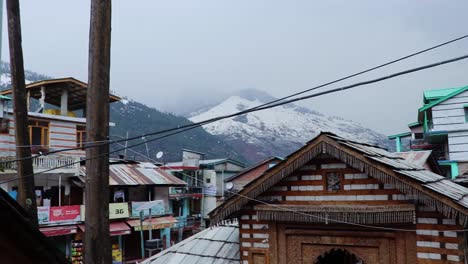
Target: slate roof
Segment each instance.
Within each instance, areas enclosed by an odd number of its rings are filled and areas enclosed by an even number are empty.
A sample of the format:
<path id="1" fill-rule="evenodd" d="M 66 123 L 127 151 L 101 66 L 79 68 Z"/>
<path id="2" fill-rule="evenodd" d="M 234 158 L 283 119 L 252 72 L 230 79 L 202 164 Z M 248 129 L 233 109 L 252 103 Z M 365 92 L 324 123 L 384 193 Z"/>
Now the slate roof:
<path id="1" fill-rule="evenodd" d="M 453 182 L 445 177 L 429 171 L 420 165 L 409 162 L 395 153 L 391 153 L 378 147 L 350 141 L 338 136 L 329 133 L 328 136 L 338 141 L 339 143 L 347 145 L 356 150 L 365 154 L 369 158 L 386 165 L 392 167 L 395 172 L 399 173 L 419 182 L 423 186 L 451 199 L 467 208 L 468 208 L 468 202 L 465 196 L 468 196 L 468 189 Z"/>
<path id="2" fill-rule="evenodd" d="M 197 264 L 211 263 L 216 264 L 236 264 L 240 263 L 239 240 L 239 230 L 237 222 L 233 223 L 227 223 L 206 229 L 151 257 L 143 262 L 141 264 L 184 264 L 186 263 Z"/>
<path id="3" fill-rule="evenodd" d="M 268 170 L 261 176 L 250 182 L 239 192 L 240 196 L 233 196 L 209 213 L 213 223 L 226 219 L 249 202 L 249 198 L 255 198 L 278 182 L 283 179 L 315 157 L 321 154 L 327 154 L 342 160 L 352 167 L 367 173 L 371 176 L 396 184 L 396 188 L 405 193 L 414 195 L 423 202 L 429 203 L 439 211 L 450 217 L 455 218 L 458 214 L 460 223 L 468 225 L 468 189 L 442 176 L 427 170 L 423 167 L 409 162 L 395 154 L 377 146 L 357 142 L 326 132 L 322 132 L 303 147 L 290 155 L 283 161 Z"/>

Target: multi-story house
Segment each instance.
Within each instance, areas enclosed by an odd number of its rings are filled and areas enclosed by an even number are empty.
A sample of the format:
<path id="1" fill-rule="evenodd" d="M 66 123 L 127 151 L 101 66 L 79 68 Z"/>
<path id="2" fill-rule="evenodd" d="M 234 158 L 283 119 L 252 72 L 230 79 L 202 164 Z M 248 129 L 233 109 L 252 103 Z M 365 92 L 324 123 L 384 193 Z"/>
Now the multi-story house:
<path id="1" fill-rule="evenodd" d="M 0 186 L 15 199 L 18 183 L 15 159 L 17 148 L 30 147 L 32 152 L 36 196 L 38 208 L 38 219 L 40 231 L 51 239 L 66 255 L 72 263 L 82 263 L 81 243 L 85 230 L 85 219 L 84 192 L 86 172 L 83 160 L 85 156 L 84 146 L 86 142 L 86 98 L 87 84 L 72 78 L 65 78 L 32 83 L 27 85 L 29 127 L 31 146 L 19 146 L 15 145 L 14 118 L 9 99 L 10 90 L 0 92 Z M 154 248 L 149 248 L 149 243 L 140 241 L 142 233 L 145 241 L 159 239 L 159 249 L 169 246 L 171 239 L 171 229 L 178 223 L 169 210 L 169 186 L 187 186 L 183 181 L 149 163 L 134 162 L 125 160 L 111 160 L 109 168 L 110 202 L 109 208 L 110 230 L 114 263 L 120 263 L 125 260 L 142 258 L 154 252 Z M 119 97 L 111 95 L 108 102 L 118 101 Z M 141 248 L 149 249 L 142 256 Z"/>
<path id="2" fill-rule="evenodd" d="M 396 143 L 396 148 L 397 152 L 409 150 L 413 151 L 424 150 L 431 150 L 438 161 L 444 175 L 450 178 L 454 178 L 468 171 L 468 86 L 465 87 L 441 89 L 425 91 L 423 95 L 423 106 L 418 109 L 418 116 L 417 121 L 408 125 L 410 132 L 403 133 L 389 136 L 389 139 L 394 139 Z"/>
<path id="3" fill-rule="evenodd" d="M 75 178 L 79 175 L 80 161 L 85 155 L 84 146 L 86 135 L 86 96 L 87 84 L 73 78 L 64 78 L 36 82 L 26 85 L 27 103 L 29 124 L 30 146 L 19 146 L 15 143 L 14 118 L 13 111 L 8 99 L 12 92 L 11 89 L 0 92 L 1 125 L 0 136 L 0 158 L 2 166 L 0 173 L 0 187 L 8 192 L 15 199 L 18 186 L 18 181 L 10 181 L 17 177 L 16 165 L 16 149 L 21 148 L 31 148 L 34 174 L 36 200 L 38 207 L 38 214 L 41 230 L 46 236 L 51 236 L 58 246 L 69 256 L 71 255 L 71 235 L 78 233 L 78 226 L 71 224 L 80 222 L 80 207 L 83 203 L 83 187 L 72 183 Z M 111 95 L 108 101 L 113 102 L 121 99 L 119 97 Z M 30 175 L 22 175 L 26 178 Z M 71 150 L 61 152 L 65 149 Z"/>
<path id="4" fill-rule="evenodd" d="M 174 215 L 179 215 L 181 218 L 178 223 L 187 223 L 183 230 L 193 231 L 193 227 L 198 228 L 201 224 L 201 228 L 207 226 L 208 213 L 224 201 L 224 192 L 226 188 L 224 180 L 238 173 L 244 169 L 246 165 L 228 158 L 216 159 L 204 159 L 204 154 L 199 152 L 186 149 L 182 151 L 182 161 L 165 164 L 162 168 L 171 172 L 188 183 L 188 186 L 183 188 L 172 188 L 169 195 L 172 199 L 172 208 Z M 191 234 L 187 233 L 184 237 Z"/>
<path id="5" fill-rule="evenodd" d="M 70 184 L 71 178 L 77 176 L 79 172 L 79 160 L 85 156 L 85 149 L 72 149 L 82 147 L 86 137 L 85 133 L 86 123 L 85 113 L 86 103 L 86 84 L 73 78 L 60 79 L 48 80 L 32 83 L 26 86 L 28 102 L 28 109 L 30 142 L 31 146 L 19 146 L 15 145 L 14 119 L 12 110 L 8 105 L 7 97 L 0 100 L 2 108 L 0 139 L 0 158 L 4 161 L 2 171 L 0 175 L 1 179 L 16 177 L 16 163 L 6 161 L 16 159 L 16 148 L 30 147 L 33 155 L 33 167 L 36 174 L 35 179 L 38 206 L 46 205 L 53 206 L 82 203 L 82 189 Z M 13 196 L 17 186 L 17 181 L 1 184 L 2 188 L 10 192 Z M 71 150 L 48 155 L 40 155 L 45 153 L 71 148 Z M 11 94 L 12 90 L 3 90 L 0 95 L 7 96 Z M 120 99 L 112 94 L 108 101 L 113 102 Z M 57 167 L 61 168 L 50 171 L 49 170 Z"/>

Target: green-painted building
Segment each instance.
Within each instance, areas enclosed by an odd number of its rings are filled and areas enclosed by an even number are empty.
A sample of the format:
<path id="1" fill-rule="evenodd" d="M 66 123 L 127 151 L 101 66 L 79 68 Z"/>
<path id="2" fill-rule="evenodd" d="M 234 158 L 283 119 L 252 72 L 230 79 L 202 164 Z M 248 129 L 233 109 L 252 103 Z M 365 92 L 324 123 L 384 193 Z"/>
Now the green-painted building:
<path id="1" fill-rule="evenodd" d="M 390 136 L 387 138 L 395 140 L 397 152 L 407 151 L 430 150 L 436 158 L 443 172 L 447 177 L 454 178 L 468 172 L 468 86 L 464 87 L 431 90 L 423 92 L 423 106 L 418 109 L 417 121 L 408 125 L 410 131 Z"/>

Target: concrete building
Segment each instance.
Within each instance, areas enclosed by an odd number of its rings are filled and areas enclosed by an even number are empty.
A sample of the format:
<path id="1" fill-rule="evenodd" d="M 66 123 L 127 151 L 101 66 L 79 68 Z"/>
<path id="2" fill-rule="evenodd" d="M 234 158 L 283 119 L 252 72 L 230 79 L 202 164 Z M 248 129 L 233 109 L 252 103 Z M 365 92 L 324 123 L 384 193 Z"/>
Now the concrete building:
<path id="1" fill-rule="evenodd" d="M 9 103 L 11 90 L 0 91 L 0 187 L 6 191 L 15 199 L 17 190 L 16 151 L 18 147 L 30 147 L 32 152 L 36 196 L 38 211 L 39 230 L 60 249 L 72 264 L 82 262 L 82 238 L 85 232 L 85 219 L 84 192 L 86 173 L 84 164 L 86 137 L 86 98 L 87 84 L 73 78 L 38 81 L 27 85 L 29 127 L 31 146 L 16 146 L 14 134 L 14 118 Z M 149 250 L 146 242 L 141 242 L 141 233 L 145 241 L 158 239 L 158 251 L 171 245 L 171 230 L 177 230 L 178 220 L 171 213 L 169 199 L 169 187 L 185 187 L 187 183 L 152 164 L 125 160 L 111 160 L 109 168 L 110 202 L 109 209 L 110 231 L 114 264 L 127 260 L 144 258 L 141 253 L 142 248 L 146 256 L 154 252 L 154 248 Z M 115 102 L 121 98 L 111 95 L 108 102 Z M 143 212 L 143 221 L 140 221 L 140 212 Z M 141 209 L 150 206 L 151 210 Z"/>
<path id="2" fill-rule="evenodd" d="M 178 208 L 182 207 L 180 210 L 182 218 L 194 218 L 197 214 L 200 218 L 195 220 L 200 222 L 201 228 L 208 226 L 208 213 L 224 201 L 224 194 L 226 189 L 225 180 L 240 172 L 245 168 L 244 164 L 228 158 L 216 159 L 204 159 L 204 154 L 196 151 L 184 149 L 182 152 L 182 162 L 173 162 L 165 164 L 162 168 L 169 171 L 188 183 L 188 186 L 184 189 L 171 188 L 171 195 L 173 198 L 173 206 L 174 214 L 177 215 Z M 192 224 L 192 221 L 187 222 Z"/>

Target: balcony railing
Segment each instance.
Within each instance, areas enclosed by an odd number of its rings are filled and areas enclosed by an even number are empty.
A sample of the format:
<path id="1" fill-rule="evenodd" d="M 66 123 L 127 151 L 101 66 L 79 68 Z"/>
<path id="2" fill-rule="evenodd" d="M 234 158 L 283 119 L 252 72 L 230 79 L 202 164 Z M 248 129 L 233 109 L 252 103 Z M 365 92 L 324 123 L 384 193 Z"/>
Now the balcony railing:
<path id="1" fill-rule="evenodd" d="M 189 216 L 191 217 L 176 217 L 178 216 L 174 217 L 178 220 L 178 223 L 173 226 L 174 229 L 183 228 L 196 228 L 200 226 L 201 224 L 201 217 Z"/>
<path id="2" fill-rule="evenodd" d="M 71 157 L 51 155 L 52 156 L 34 156 L 32 159 L 33 167 L 35 171 L 48 170 L 46 169 L 58 168 L 58 172 L 62 171 L 63 172 L 65 171 L 76 170 L 78 173 L 80 164 L 79 165 L 80 157 Z M 12 161 L 17 157 L 13 157 L 0 157 L 0 167 L 2 171 L 13 170 L 17 170 L 17 162 Z"/>
<path id="3" fill-rule="evenodd" d="M 423 139 L 417 139 L 415 140 L 411 140 L 410 143 L 410 148 L 413 150 L 432 150 L 432 152 L 436 160 L 447 160 L 448 158 L 448 152 L 443 150 L 445 148 L 444 145 L 440 144 L 432 144 Z"/>
<path id="4" fill-rule="evenodd" d="M 410 140 L 410 148 L 413 149 L 432 149 L 433 147 L 434 146 L 426 141 L 427 140 L 421 139 Z"/>

